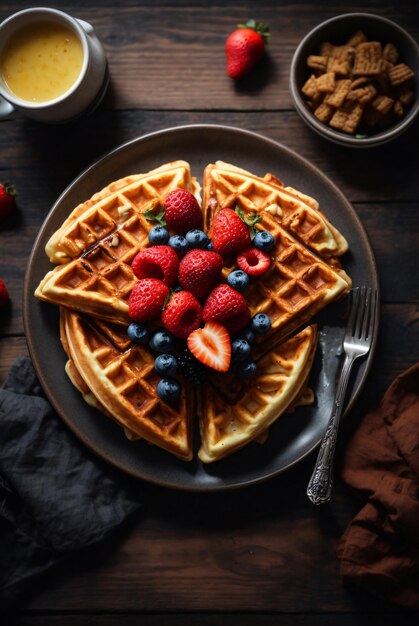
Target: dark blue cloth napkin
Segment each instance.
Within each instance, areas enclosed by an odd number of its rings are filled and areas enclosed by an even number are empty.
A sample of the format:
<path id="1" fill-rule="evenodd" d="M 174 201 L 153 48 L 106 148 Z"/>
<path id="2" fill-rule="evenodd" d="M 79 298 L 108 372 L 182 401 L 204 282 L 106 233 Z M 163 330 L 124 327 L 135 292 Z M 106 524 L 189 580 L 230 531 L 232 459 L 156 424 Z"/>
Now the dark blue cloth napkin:
<path id="1" fill-rule="evenodd" d="M 65 426 L 44 397 L 29 357 L 18 357 L 11 368 L 4 386 L 0 390 L 0 606 L 10 609 L 33 578 L 77 551 L 101 541 L 142 505 L 131 480 L 90 453 Z"/>

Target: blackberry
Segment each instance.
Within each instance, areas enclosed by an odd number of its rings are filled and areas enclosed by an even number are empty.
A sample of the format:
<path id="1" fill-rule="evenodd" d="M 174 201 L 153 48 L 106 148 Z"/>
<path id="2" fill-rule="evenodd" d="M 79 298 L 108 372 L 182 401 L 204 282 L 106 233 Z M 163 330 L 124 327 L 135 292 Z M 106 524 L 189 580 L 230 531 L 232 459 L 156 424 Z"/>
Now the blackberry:
<path id="1" fill-rule="evenodd" d="M 184 349 L 178 358 L 178 366 L 179 370 L 188 380 L 197 385 L 204 384 L 207 380 L 207 368 L 199 361 L 192 354 L 188 349 Z"/>

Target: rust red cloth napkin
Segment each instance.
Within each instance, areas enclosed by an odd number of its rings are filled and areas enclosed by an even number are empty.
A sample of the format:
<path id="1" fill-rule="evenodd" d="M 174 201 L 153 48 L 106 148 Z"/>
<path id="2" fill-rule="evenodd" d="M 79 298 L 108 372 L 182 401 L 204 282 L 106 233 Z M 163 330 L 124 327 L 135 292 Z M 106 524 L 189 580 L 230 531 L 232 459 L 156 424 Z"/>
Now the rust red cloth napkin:
<path id="1" fill-rule="evenodd" d="M 347 528 L 341 540 L 338 553 L 341 560 L 341 575 L 344 583 L 355 583 L 374 594 L 401 605 L 419 610 L 419 362 L 394 380 L 385 394 L 379 406 L 366 416 L 347 447 L 343 461 L 341 475 L 344 481 L 367 498 L 365 505 Z"/>

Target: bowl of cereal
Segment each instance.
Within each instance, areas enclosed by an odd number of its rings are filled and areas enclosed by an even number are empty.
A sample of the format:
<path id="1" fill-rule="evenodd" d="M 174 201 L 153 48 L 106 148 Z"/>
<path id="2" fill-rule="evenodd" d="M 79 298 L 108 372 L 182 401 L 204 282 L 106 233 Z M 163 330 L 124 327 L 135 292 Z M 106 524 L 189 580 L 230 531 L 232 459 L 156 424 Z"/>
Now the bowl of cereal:
<path id="1" fill-rule="evenodd" d="M 350 13 L 331 18 L 316 27 L 306 35 L 297 48 L 293 57 L 290 70 L 290 91 L 297 111 L 305 122 L 320 135 L 338 144 L 353 147 L 371 147 L 383 144 L 399 136 L 413 123 L 419 112 L 418 83 L 419 71 L 419 47 L 413 38 L 396 23 L 377 15 L 361 13 Z"/>

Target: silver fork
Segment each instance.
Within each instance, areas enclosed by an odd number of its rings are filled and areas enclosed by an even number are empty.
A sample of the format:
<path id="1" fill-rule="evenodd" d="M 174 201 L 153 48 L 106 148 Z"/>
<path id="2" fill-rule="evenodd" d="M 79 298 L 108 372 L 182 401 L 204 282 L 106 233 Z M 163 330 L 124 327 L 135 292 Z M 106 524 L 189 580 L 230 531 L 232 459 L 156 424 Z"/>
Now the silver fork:
<path id="1" fill-rule="evenodd" d="M 345 395 L 353 364 L 356 359 L 365 355 L 370 351 L 374 330 L 377 302 L 377 289 L 358 287 L 352 290 L 350 295 L 351 299 L 350 311 L 346 328 L 343 346 L 345 357 L 339 381 L 337 385 L 334 406 L 324 435 L 321 444 L 314 470 L 307 487 L 307 494 L 311 502 L 318 505 L 330 501 L 333 483 L 333 463 L 339 424 L 343 408 Z"/>

